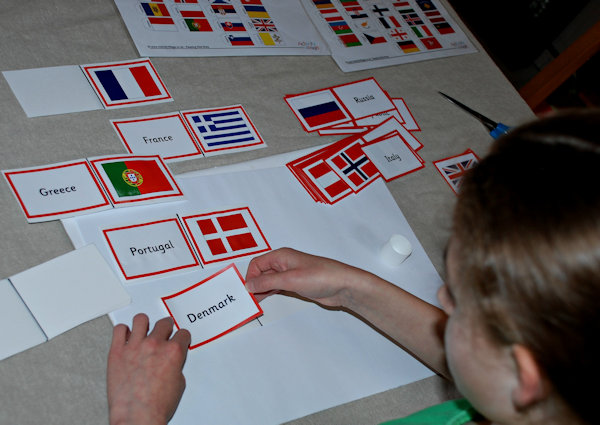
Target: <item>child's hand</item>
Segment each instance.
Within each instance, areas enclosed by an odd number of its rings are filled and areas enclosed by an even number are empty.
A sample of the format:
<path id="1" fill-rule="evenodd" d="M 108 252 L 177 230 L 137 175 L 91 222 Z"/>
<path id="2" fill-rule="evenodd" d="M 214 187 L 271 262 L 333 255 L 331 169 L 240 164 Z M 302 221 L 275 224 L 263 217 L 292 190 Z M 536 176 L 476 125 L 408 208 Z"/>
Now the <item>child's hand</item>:
<path id="1" fill-rule="evenodd" d="M 164 318 L 158 321 L 150 334 L 148 334 L 149 320 L 145 314 L 139 314 L 134 317 L 131 332 L 125 324 L 114 326 L 112 343 L 108 357 L 107 388 L 111 425 L 122 424 L 166 424 L 175 411 L 185 388 L 185 379 L 182 372 L 191 338 L 188 330 L 179 330 L 170 338 L 173 328 L 172 318 Z"/>

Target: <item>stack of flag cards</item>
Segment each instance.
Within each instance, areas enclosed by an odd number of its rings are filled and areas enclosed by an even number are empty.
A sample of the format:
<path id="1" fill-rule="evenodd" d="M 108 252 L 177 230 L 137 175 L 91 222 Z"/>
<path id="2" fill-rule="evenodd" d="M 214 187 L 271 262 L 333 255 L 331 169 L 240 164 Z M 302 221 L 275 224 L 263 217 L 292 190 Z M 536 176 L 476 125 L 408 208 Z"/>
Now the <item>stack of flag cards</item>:
<path id="1" fill-rule="evenodd" d="M 245 283 L 235 264 L 231 264 L 209 277 L 176 293 L 162 297 L 162 302 L 172 317 L 177 328 L 184 328 L 190 331 L 191 337 L 190 350 L 215 340 L 238 328 L 263 314 L 261 307 L 253 296 L 245 288 Z"/>
<path id="2" fill-rule="evenodd" d="M 197 267 L 215 267 L 238 259 L 255 255 L 272 250 L 257 221 L 248 207 L 238 207 L 224 210 L 205 212 L 193 214 L 179 214 L 148 222 L 133 222 L 129 224 L 102 230 L 105 241 L 124 280 L 128 282 L 138 281 L 142 279 L 176 273 Z"/>
<path id="3" fill-rule="evenodd" d="M 392 99 L 372 77 L 367 79 L 306 93 L 285 96 L 285 100 L 307 132 L 317 132 L 321 135 L 350 135 L 345 138 L 310 154 L 290 162 L 287 166 L 316 202 L 333 204 L 351 194 L 359 192 L 379 177 L 390 181 L 424 167 L 424 162 L 417 152 L 423 146 L 411 132 L 421 130 L 402 98 Z"/>
<path id="4" fill-rule="evenodd" d="M 266 147 L 266 144 L 258 132 L 242 105 L 233 105 L 225 107 L 183 111 L 157 115 L 132 118 L 111 120 L 112 125 L 129 153 L 141 155 L 160 155 L 166 162 L 170 162 Z"/>
<path id="5" fill-rule="evenodd" d="M 467 171 L 479 163 L 479 158 L 471 149 L 467 149 L 464 153 L 450 157 L 438 160 L 433 162 L 439 172 L 455 194 L 458 194 L 463 177 Z"/>
<path id="6" fill-rule="evenodd" d="M 88 158 L 43 166 L 1 171 L 2 172 L 29 223 L 54 220 L 123 206 L 179 200 L 183 199 L 183 194 L 167 166 L 159 156 L 126 156 L 120 155 Z"/>
<path id="7" fill-rule="evenodd" d="M 95 64 L 62 66 L 21 70 L 4 71 L 3 74 L 28 117 L 42 116 L 100 109 L 110 109 L 174 101 L 149 59 L 143 58 L 133 60 Z"/>
<path id="8" fill-rule="evenodd" d="M 0 346 L 0 360 L 44 342 L 85 322 L 130 304 L 131 299 L 94 244 L 91 244 L 0 281 L 0 336 L 3 342 Z"/>

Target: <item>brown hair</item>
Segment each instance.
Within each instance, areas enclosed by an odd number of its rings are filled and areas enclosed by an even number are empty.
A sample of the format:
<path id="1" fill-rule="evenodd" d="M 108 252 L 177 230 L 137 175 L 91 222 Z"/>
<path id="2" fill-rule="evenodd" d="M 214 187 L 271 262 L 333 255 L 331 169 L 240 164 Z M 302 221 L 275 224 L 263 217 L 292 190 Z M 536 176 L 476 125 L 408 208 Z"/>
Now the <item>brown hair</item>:
<path id="1" fill-rule="evenodd" d="M 463 180 L 454 216 L 454 234 L 460 248 L 460 269 L 457 281 L 461 290 L 470 291 L 475 306 L 482 315 L 482 321 L 490 336 L 502 344 L 520 343 L 529 348 L 556 391 L 579 417 L 591 423 L 597 415 L 595 408 L 597 392 L 586 387 L 585 382 L 600 382 L 600 171 L 600 110 L 571 111 L 539 120 L 511 131 L 508 135 L 494 143 L 489 154 Z"/>

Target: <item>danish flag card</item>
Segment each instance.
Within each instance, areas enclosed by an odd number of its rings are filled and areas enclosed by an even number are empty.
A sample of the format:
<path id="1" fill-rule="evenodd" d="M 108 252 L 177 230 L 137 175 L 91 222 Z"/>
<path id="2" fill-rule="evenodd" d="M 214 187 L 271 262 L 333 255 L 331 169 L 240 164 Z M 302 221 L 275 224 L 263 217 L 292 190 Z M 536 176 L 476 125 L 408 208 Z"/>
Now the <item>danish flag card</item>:
<path id="1" fill-rule="evenodd" d="M 237 208 L 181 217 L 187 231 L 191 238 L 203 265 L 219 263 L 272 250 L 253 215 L 248 207 Z"/>
<path id="2" fill-rule="evenodd" d="M 253 296 L 245 288 L 245 283 L 235 264 L 231 264 L 209 277 L 195 284 L 176 293 L 161 298 L 178 329 L 187 329 L 191 334 L 191 341 L 189 349 L 194 349 L 217 339 L 262 315 L 263 311 Z"/>
<path id="3" fill-rule="evenodd" d="M 103 104 L 105 108 L 113 108 L 135 106 L 142 104 L 173 101 L 173 99 L 148 58 L 143 58 L 138 60 L 82 65 L 81 69 Z"/>
<path id="4" fill-rule="evenodd" d="M 475 153 L 471 149 L 467 149 L 464 153 L 454 156 L 436 161 L 433 162 L 437 169 L 453 191 L 458 194 L 461 184 L 462 179 L 466 172 L 479 163 L 479 159 Z"/>

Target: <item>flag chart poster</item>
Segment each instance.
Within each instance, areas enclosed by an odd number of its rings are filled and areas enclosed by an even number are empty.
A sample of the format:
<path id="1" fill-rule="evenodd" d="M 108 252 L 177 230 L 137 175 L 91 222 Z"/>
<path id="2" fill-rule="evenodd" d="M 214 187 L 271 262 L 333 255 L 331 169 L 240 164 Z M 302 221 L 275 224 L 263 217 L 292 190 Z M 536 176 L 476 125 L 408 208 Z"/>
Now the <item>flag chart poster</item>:
<path id="1" fill-rule="evenodd" d="M 381 0 L 374 2 L 366 0 L 301 0 L 309 16 L 330 47 L 334 59 L 343 71 L 353 71 L 434 58 L 476 52 L 475 48 L 457 24 L 437 0 L 409 0 L 405 1 Z"/>
<path id="2" fill-rule="evenodd" d="M 144 58 L 139 60 L 85 65 L 81 65 L 83 72 L 97 94 L 105 108 L 112 108 L 134 106 L 144 103 L 159 103 L 173 100 L 170 94 L 149 59 Z"/>
<path id="3" fill-rule="evenodd" d="M 201 260 L 204 265 L 228 261 L 245 256 L 252 255 L 272 250 L 253 215 L 248 207 L 239 208 L 181 217 L 192 240 Z"/>
<path id="4" fill-rule="evenodd" d="M 170 171 L 163 161 L 159 156 L 112 156 L 90 159 L 93 168 L 106 188 L 112 203 L 116 205 L 129 203 L 144 200 L 160 200 L 172 197 L 182 197 L 183 194 Z"/>
<path id="5" fill-rule="evenodd" d="M 253 149 L 267 145 L 262 138 L 248 116 L 242 105 L 233 105 L 228 107 L 195 110 L 181 111 L 187 123 L 192 130 L 205 155 L 208 156 L 225 152 L 229 150 L 240 150 Z"/>

